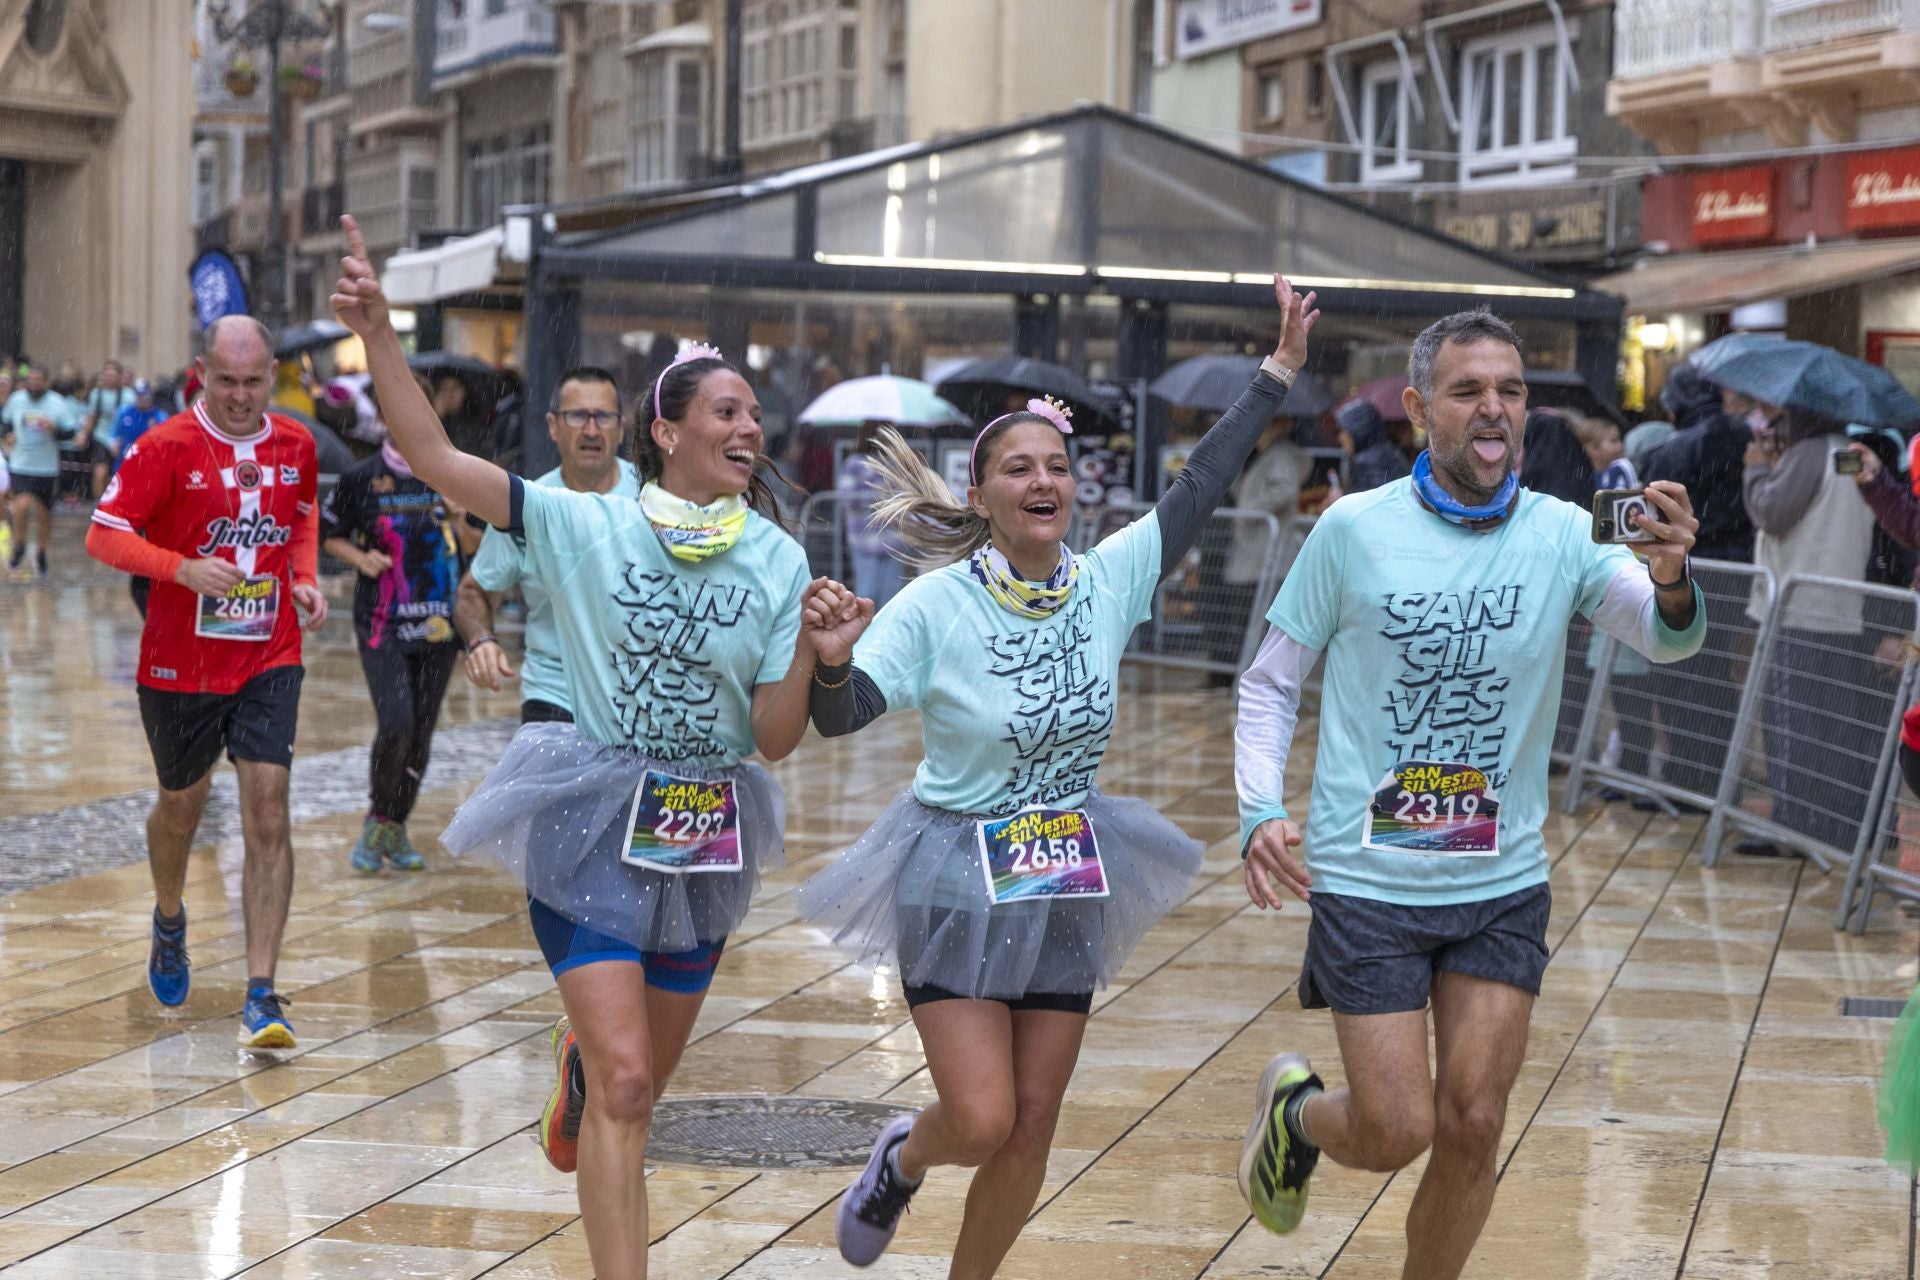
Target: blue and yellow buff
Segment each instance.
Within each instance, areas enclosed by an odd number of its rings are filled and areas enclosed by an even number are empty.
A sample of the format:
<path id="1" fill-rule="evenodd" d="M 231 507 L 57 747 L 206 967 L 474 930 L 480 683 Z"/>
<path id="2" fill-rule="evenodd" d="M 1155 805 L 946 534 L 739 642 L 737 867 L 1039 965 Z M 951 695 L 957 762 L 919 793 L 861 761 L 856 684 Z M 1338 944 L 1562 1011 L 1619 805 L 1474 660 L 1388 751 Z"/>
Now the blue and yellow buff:
<path id="1" fill-rule="evenodd" d="M 1046 619 L 1065 604 L 1073 590 L 1079 565 L 1069 549 L 1062 545 L 1060 561 L 1045 583 L 1033 583 L 1020 578 L 1003 554 L 989 543 L 974 552 L 969 562 L 972 576 L 982 583 L 996 602 L 1011 614 L 1034 619 Z"/>
<path id="2" fill-rule="evenodd" d="M 1423 450 L 1412 466 L 1412 481 L 1416 496 L 1424 506 L 1447 521 L 1476 532 L 1488 531 L 1499 526 L 1510 516 L 1517 505 L 1520 487 L 1517 472 L 1510 472 L 1490 503 L 1483 506 L 1467 506 L 1460 503 L 1444 490 L 1434 478 L 1430 454 Z"/>
<path id="3" fill-rule="evenodd" d="M 696 563 L 727 551 L 738 542 L 746 527 L 748 508 L 741 495 L 729 495 L 710 505 L 701 506 L 671 494 L 654 482 L 649 482 L 642 487 L 640 498 L 643 511 L 665 548 L 676 558 Z"/>

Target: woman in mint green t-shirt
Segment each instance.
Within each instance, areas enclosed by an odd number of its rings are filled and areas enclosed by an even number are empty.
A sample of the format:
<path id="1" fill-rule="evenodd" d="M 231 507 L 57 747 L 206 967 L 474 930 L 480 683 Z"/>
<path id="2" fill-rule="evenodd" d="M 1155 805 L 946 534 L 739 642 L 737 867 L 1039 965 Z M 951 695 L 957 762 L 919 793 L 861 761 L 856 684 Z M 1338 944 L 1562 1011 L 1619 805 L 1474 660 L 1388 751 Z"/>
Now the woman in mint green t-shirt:
<path id="1" fill-rule="evenodd" d="M 814 648 L 799 626 L 810 574 L 799 544 L 755 509 L 770 509 L 754 390 L 718 353 L 696 348 L 662 372 L 637 414 L 641 498 L 539 487 L 455 449 L 411 375 L 356 227 L 346 220 L 351 255 L 333 300 L 337 316 L 363 338 L 394 444 L 423 483 L 523 542 L 530 571 L 548 595 L 574 722 L 525 724 L 442 837 L 450 851 L 487 853 L 517 870 L 527 887 L 532 926 L 569 1014 L 554 1030 L 555 1085 L 540 1124 L 543 1152 L 559 1169 L 577 1169 L 580 1205 L 595 1273 L 603 1278 L 644 1276 L 648 1238 L 644 1156 L 652 1107 L 685 1047 L 725 939 L 745 913 L 761 868 L 783 866 L 784 799 L 772 776 L 745 756 L 785 757 L 804 735 Z"/>
<path id="2" fill-rule="evenodd" d="M 1119 664 L 1132 630 L 1150 616 L 1157 584 L 1184 559 L 1304 364 L 1315 301 L 1275 278 L 1283 336 L 1246 391 L 1197 446 L 1171 489 L 1154 510 L 1079 556 L 1064 545 L 1076 492 L 1064 437 L 1072 426 L 1058 405 L 1039 400 L 991 422 L 976 439 L 965 506 L 894 436 L 879 457 L 894 494 L 876 504 L 929 569 L 879 611 L 830 585 L 808 600 L 806 630 L 817 635 L 812 717 L 823 735 L 852 732 L 886 711 L 915 706 L 922 714 L 924 756 L 912 785 L 856 843 L 798 891 L 799 910 L 862 960 L 897 965 L 940 1099 L 883 1131 L 865 1171 L 840 1201 L 836 1233 L 843 1258 L 862 1267 L 880 1256 L 921 1177 L 935 1164 L 977 1166 L 953 1259 L 954 1276 L 990 1276 L 1015 1240 L 1041 1187 L 1060 1101 L 1075 1065 L 1094 990 L 1112 977 L 1145 931 L 1185 896 L 1203 848 L 1145 802 L 1106 795 L 1092 784 L 1112 731 Z"/>

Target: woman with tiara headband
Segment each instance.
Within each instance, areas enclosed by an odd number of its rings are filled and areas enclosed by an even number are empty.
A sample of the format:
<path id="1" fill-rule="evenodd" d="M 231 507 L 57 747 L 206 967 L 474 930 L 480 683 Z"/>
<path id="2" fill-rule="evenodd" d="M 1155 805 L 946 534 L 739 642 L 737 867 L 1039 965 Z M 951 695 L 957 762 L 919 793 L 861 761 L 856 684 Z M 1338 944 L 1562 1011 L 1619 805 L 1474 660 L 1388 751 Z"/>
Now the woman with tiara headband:
<path id="1" fill-rule="evenodd" d="M 1203 849 L 1143 801 L 1107 796 L 1091 784 L 1112 732 L 1118 666 L 1132 629 L 1149 617 L 1157 583 L 1181 561 L 1274 415 L 1305 358 L 1318 311 L 1276 276 L 1281 338 L 1245 393 L 1205 436 L 1157 508 L 1079 557 L 1063 545 L 1076 495 L 1065 442 L 1069 415 L 1045 399 L 991 421 L 976 439 L 966 505 L 895 436 L 885 439 L 878 460 L 892 492 L 876 504 L 928 569 L 878 613 L 834 583 L 809 596 L 804 634 L 814 636 L 813 724 L 827 737 L 855 731 L 889 709 L 921 709 L 924 757 L 912 785 L 855 844 L 799 890 L 799 910 L 862 960 L 897 965 L 939 1100 L 884 1129 L 862 1174 L 839 1202 L 836 1230 L 841 1256 L 858 1267 L 877 1260 L 924 1175 L 938 1164 L 975 1167 L 950 1276 L 990 1277 L 1015 1241 L 1039 1193 L 1062 1097 L 1077 1058 L 1094 990 L 1111 979 L 1146 929 L 1184 898 Z"/>
<path id="2" fill-rule="evenodd" d="M 645 1276 L 649 1235 L 643 1161 L 652 1109 L 685 1047 L 726 938 L 744 916 L 762 868 L 784 865 L 784 796 L 766 769 L 743 758 L 757 750 L 770 761 L 789 755 L 804 734 L 815 651 L 799 620 L 811 584 L 802 548 L 759 511 L 771 509 L 756 397 L 748 383 L 712 349 L 687 350 L 659 375 L 639 415 L 641 499 L 529 485 L 488 462 L 457 451 L 412 379 L 356 225 L 343 218 L 351 250 L 332 301 L 337 317 L 363 338 L 395 446 L 424 482 L 515 537 L 550 599 L 575 722 L 525 724 L 442 837 L 453 853 L 484 852 L 523 877 L 533 928 L 569 1015 L 553 1036 L 557 1085 L 541 1123 L 542 1147 L 556 1167 L 579 1169 L 578 1194 L 594 1270 L 604 1280 Z"/>

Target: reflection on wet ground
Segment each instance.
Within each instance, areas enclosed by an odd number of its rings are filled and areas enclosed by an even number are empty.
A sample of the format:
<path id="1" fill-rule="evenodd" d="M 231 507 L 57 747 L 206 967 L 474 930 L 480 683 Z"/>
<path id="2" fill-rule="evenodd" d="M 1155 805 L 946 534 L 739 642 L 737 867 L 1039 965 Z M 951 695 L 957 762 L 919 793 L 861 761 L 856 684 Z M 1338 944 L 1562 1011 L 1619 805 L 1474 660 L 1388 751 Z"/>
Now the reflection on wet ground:
<path id="1" fill-rule="evenodd" d="M 344 616 L 311 654 L 299 749 L 309 769 L 295 788 L 299 877 L 281 974 L 305 1048 L 277 1063 L 237 1055 L 231 1040 L 243 982 L 237 830 L 228 824 L 195 853 L 188 894 L 196 984 L 183 1009 L 162 1013 L 143 986 L 150 893 L 137 830 L 152 777 L 132 698 L 135 619 L 121 583 L 78 562 L 78 520 L 64 518 L 53 586 L 0 585 L 0 875 L 22 888 L 0 898 L 0 1257 L 20 1277 L 580 1277 L 590 1273 L 570 1178 L 547 1168 L 529 1132 L 550 1078 L 544 1031 L 559 1007 L 514 886 L 485 868 L 453 863 L 430 840 L 505 740 L 514 700 L 455 686 L 434 774 L 414 823 L 430 872 L 362 879 L 348 869 L 372 721 Z M 1909 1277 L 1913 1263 L 1913 1187 L 1880 1161 L 1873 1092 L 1891 1022 L 1840 1018 L 1841 996 L 1905 996 L 1916 982 L 1916 930 L 1890 909 L 1863 939 L 1832 933 L 1835 881 L 1795 862 L 1730 860 L 1707 872 L 1691 856 L 1701 824 L 1597 807 L 1551 821 L 1554 956 L 1507 1126 L 1500 1191 L 1470 1277 Z M 1285 1241 L 1250 1226 L 1232 1177 L 1252 1078 L 1277 1046 L 1301 1047 L 1337 1075 L 1329 1019 L 1300 1011 L 1293 989 L 1307 913 L 1256 914 L 1238 885 L 1228 696 L 1134 674 L 1102 785 L 1151 799 L 1212 845 L 1188 902 L 1150 935 L 1118 984 L 1100 995 L 1035 1217 L 1002 1271 L 1007 1277 L 1398 1277 L 1404 1218 L 1420 1167 L 1390 1178 L 1321 1166 L 1306 1224 Z M 917 733 L 903 716 L 851 739 L 809 742 L 777 770 L 790 799 L 792 868 L 773 876 L 725 959 L 675 1090 L 792 1092 L 917 1104 L 933 1096 L 903 999 L 892 981 L 855 968 L 791 914 L 792 888 L 874 818 L 910 775 Z M 832 1252 L 832 1209 L 845 1174 L 663 1167 L 652 1180 L 655 1275 L 679 1278 L 851 1275 Z M 966 1185 L 962 1175 L 936 1173 L 873 1276 L 943 1276 Z M 1300 752 L 1292 779 L 1304 804 L 1312 756 Z"/>

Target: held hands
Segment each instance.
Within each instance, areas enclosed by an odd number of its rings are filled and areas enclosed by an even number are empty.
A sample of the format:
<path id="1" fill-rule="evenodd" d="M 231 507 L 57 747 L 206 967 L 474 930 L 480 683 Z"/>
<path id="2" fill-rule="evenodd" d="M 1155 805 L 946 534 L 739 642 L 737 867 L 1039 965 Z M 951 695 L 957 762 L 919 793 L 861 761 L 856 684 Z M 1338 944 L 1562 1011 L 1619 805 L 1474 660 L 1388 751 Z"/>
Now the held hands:
<path id="1" fill-rule="evenodd" d="M 1256 827 L 1249 841 L 1244 867 L 1244 878 L 1250 900 L 1259 908 L 1281 910 L 1284 903 L 1279 888 L 1284 888 L 1302 902 L 1310 901 L 1311 877 L 1297 852 L 1303 843 L 1297 824 L 1287 819 L 1269 819 Z"/>
<path id="2" fill-rule="evenodd" d="M 348 254 L 341 259 L 342 274 L 330 299 L 335 317 L 363 340 L 390 323 L 387 301 L 372 267 L 363 237 L 352 215 L 343 215 L 340 221 L 348 241 Z"/>
<path id="3" fill-rule="evenodd" d="M 839 666 L 850 660 L 854 644 L 873 618 L 875 607 L 872 600 L 858 597 L 844 585 L 827 578 L 812 581 L 803 597 L 801 640 L 812 647 L 819 663 L 829 666 Z"/>
<path id="4" fill-rule="evenodd" d="M 1300 297 L 1285 277 L 1276 273 L 1274 280 L 1275 297 L 1282 314 L 1282 329 L 1273 354 L 1276 361 L 1287 368 L 1299 371 L 1307 360 L 1308 338 L 1320 315 L 1316 307 L 1317 294 L 1311 291 Z"/>
<path id="5" fill-rule="evenodd" d="M 1686 559 L 1695 542 L 1698 525 L 1685 486 L 1673 481 L 1652 481 L 1645 488 L 1646 497 L 1665 519 L 1655 520 L 1650 515 L 1639 518 L 1638 527 L 1653 534 L 1659 541 L 1634 548 L 1646 555 L 1650 573 L 1656 585 L 1673 585 L 1684 577 Z"/>
<path id="6" fill-rule="evenodd" d="M 515 679 L 516 673 L 502 647 L 497 641 L 480 644 L 468 650 L 465 661 L 465 668 L 468 679 L 476 686 L 498 692 L 501 688 L 503 680 Z"/>

